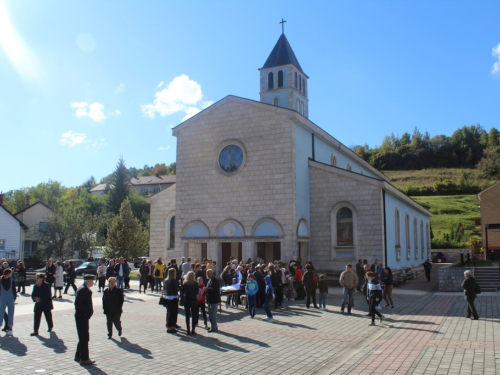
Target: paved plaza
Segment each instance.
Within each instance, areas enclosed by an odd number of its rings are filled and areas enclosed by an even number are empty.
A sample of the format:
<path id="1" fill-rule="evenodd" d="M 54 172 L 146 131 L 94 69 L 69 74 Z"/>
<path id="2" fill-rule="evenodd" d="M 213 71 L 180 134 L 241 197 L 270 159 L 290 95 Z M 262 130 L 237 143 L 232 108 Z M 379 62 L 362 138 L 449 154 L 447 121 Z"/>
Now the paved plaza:
<path id="1" fill-rule="evenodd" d="M 360 293 L 355 295 L 355 309 L 352 316 L 340 314 L 341 289 L 332 287 L 327 300 L 328 311 L 307 309 L 303 301 L 287 302 L 284 308 L 273 312 L 275 319 L 270 322 L 263 321 L 264 313 L 261 308 L 253 320 L 243 309 L 223 308 L 219 318 L 219 333 L 209 333 L 204 330 L 202 317 L 196 336 L 186 335 L 182 328 L 177 335 L 165 334 L 165 309 L 158 305 L 159 294 L 138 294 L 137 282 L 132 282 L 133 291 L 127 292 L 122 318 L 123 336 L 108 340 L 105 320 L 101 305 L 102 294 L 94 290 L 94 315 L 90 321 L 90 357 L 97 362 L 94 366 L 83 367 L 73 361 L 77 342 L 72 293 L 54 302 L 54 332 L 48 333 L 43 317 L 39 337 L 30 337 L 33 327 L 33 303 L 28 295 L 18 297 L 15 314 L 14 337 L 7 337 L 3 332 L 0 339 L 0 374 L 202 374 L 465 374 L 495 374 L 500 372 L 500 327 L 499 322 L 500 296 L 492 293 L 482 293 L 475 302 L 481 320 L 473 321 L 465 318 L 466 304 L 461 293 L 436 293 L 437 266 L 433 268 L 433 281 L 428 283 L 423 275 L 394 291 L 395 309 L 384 308 L 385 322 L 374 327 L 368 326 L 367 305 Z M 185 325 L 182 308 L 178 322 L 184 329 Z"/>

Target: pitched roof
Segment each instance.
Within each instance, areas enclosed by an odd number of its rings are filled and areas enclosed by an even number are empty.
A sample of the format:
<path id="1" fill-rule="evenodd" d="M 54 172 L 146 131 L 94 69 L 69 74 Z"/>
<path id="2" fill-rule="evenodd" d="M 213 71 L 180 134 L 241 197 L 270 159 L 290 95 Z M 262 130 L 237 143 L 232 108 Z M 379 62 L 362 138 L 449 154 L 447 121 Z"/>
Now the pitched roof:
<path id="1" fill-rule="evenodd" d="M 4 209 L 8 214 L 14 218 L 14 220 L 18 221 L 22 228 L 26 229 L 30 228 L 27 226 L 20 220 L 16 217 L 6 208 L 5 208 L 3 204 L 0 204 L 0 208 Z"/>
<path id="2" fill-rule="evenodd" d="M 36 202 L 30 205 L 15 213 L 14 215 L 16 215 L 25 211 L 38 204 L 41 204 L 47 208 L 52 211 L 52 208 L 48 206 L 48 205 L 41 201 L 36 201 Z"/>
<path id="3" fill-rule="evenodd" d="M 500 185 L 500 181 L 496 183 L 482 191 L 477 194 L 477 196 L 479 200 L 481 199 L 481 195 L 487 191 L 489 191 L 491 189 L 498 187 Z"/>
<path id="4" fill-rule="evenodd" d="M 278 40 L 276 44 L 261 70 L 262 69 L 274 67 L 290 64 L 292 64 L 297 68 L 304 74 L 305 74 L 302 69 L 287 39 L 283 33 Z"/>
<path id="5" fill-rule="evenodd" d="M 90 192 L 104 191 L 105 190 L 108 183 L 102 183 L 97 185 L 91 189 L 90 188 Z M 113 184 L 109 184 L 110 188 L 111 187 L 115 186 Z"/>
<path id="6" fill-rule="evenodd" d="M 172 184 L 176 182 L 176 176 L 174 175 L 159 175 L 157 176 L 148 176 L 134 177 L 130 179 L 130 185 L 136 186 L 141 185 L 147 185 L 168 184 Z"/>

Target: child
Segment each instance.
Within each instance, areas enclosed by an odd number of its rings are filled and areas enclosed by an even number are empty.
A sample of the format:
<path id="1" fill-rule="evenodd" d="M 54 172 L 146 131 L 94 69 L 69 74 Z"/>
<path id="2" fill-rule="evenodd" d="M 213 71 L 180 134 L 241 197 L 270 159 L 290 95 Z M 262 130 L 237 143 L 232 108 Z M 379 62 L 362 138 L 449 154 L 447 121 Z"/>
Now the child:
<path id="1" fill-rule="evenodd" d="M 238 298 L 238 295 L 228 295 L 227 297 L 226 304 L 226 308 L 230 307 L 228 306 L 235 307 L 236 305 L 236 298 Z M 230 286 L 232 290 L 238 290 L 240 289 L 240 285 L 237 281 L 236 278 L 233 278 L 232 281 L 232 285 Z"/>
<path id="2" fill-rule="evenodd" d="M 251 318 L 254 318 L 255 314 L 256 298 L 256 294 L 258 290 L 258 285 L 256 281 L 254 279 L 253 274 L 249 273 L 247 277 L 247 283 L 245 287 L 245 290 L 247 294 L 248 311 Z"/>
<path id="3" fill-rule="evenodd" d="M 198 277 L 197 282 L 198 280 L 199 289 L 197 297 L 197 300 L 198 314 L 200 309 L 201 309 L 204 320 L 205 329 L 208 329 L 207 322 L 207 316 L 205 308 L 206 296 L 205 284 L 203 283 L 203 279 L 202 277 Z"/>
<path id="4" fill-rule="evenodd" d="M 288 279 L 288 284 L 289 300 L 291 301 L 295 301 L 295 290 L 294 281 L 295 281 L 293 276 L 290 276 Z"/>
<path id="5" fill-rule="evenodd" d="M 372 272 L 367 272 L 366 277 L 368 281 L 367 290 L 367 299 L 369 303 L 369 310 L 371 317 L 372 321 L 370 326 L 375 326 L 375 315 L 377 315 L 381 324 L 383 320 L 383 315 L 377 311 L 376 306 L 382 298 L 382 289 L 379 282 L 375 277 L 375 274 Z"/>
<path id="6" fill-rule="evenodd" d="M 269 276 L 265 276 L 264 278 L 266 286 L 265 291 L 265 298 L 264 309 L 268 317 L 263 320 L 269 321 L 273 320 L 273 316 L 270 309 L 270 303 L 272 302 L 273 298 L 274 290 L 272 284 L 271 277 Z"/>
<path id="7" fill-rule="evenodd" d="M 326 282 L 325 277 L 322 273 L 320 276 L 320 280 L 318 284 L 320 296 L 319 297 L 319 303 L 320 309 L 323 305 L 322 310 L 327 310 L 326 305 L 326 296 L 328 293 L 328 286 Z"/>

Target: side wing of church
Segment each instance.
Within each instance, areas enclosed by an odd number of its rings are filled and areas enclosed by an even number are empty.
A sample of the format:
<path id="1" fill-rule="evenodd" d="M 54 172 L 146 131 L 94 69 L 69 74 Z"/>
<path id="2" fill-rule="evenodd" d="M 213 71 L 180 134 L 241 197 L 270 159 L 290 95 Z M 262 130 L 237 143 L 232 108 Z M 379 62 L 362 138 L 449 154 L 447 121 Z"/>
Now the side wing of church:
<path id="1" fill-rule="evenodd" d="M 173 129 L 173 135 L 177 137 L 177 173 L 176 184 L 148 198 L 151 205 L 150 257 L 177 258 L 184 256 L 198 259 L 211 258 L 223 266 L 231 256 L 239 260 L 289 261 L 293 259 L 311 260 L 318 270 L 337 271 L 358 259 L 377 260 L 396 269 L 420 264 L 430 256 L 430 213 L 392 186 L 387 178 L 330 135 L 309 120 L 307 75 L 303 71 L 283 33 L 260 72 L 260 102 L 228 96 Z"/>

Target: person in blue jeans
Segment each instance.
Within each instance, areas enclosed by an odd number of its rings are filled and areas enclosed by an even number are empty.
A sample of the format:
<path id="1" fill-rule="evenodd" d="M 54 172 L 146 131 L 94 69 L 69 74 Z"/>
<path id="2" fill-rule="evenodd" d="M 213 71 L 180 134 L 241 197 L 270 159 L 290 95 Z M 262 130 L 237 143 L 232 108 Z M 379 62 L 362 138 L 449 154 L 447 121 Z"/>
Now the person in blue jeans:
<path id="1" fill-rule="evenodd" d="M 327 310 L 326 307 L 326 296 L 328 293 L 328 286 L 326 282 L 325 277 L 322 273 L 319 278 L 320 280 L 318 285 L 319 293 L 319 307 L 323 309 L 323 310 Z"/>
<path id="2" fill-rule="evenodd" d="M 258 285 L 256 281 L 254 279 L 253 274 L 249 273 L 247 277 L 247 283 L 245 287 L 245 290 L 247 295 L 248 311 L 251 318 L 255 317 L 256 299 L 256 294 L 258 290 Z"/>
<path id="3" fill-rule="evenodd" d="M 121 289 L 124 289 L 124 279 L 129 275 L 130 271 L 129 267 L 127 262 L 124 262 L 124 258 L 120 256 L 119 261 L 119 263 L 115 265 L 115 271 L 117 282 L 117 287 Z"/>
<path id="4" fill-rule="evenodd" d="M 269 275 L 264 278 L 266 284 L 265 293 L 265 302 L 263 306 L 267 316 L 264 320 L 270 321 L 273 320 L 273 316 L 270 309 L 270 303 L 272 302 L 273 298 L 273 294 L 274 292 L 272 284 L 271 278 Z"/>
<path id="5" fill-rule="evenodd" d="M 8 313 L 8 327 L 7 334 L 12 337 L 13 333 L 14 311 L 15 306 L 14 303 L 16 299 L 17 295 L 14 283 L 11 278 L 12 272 L 10 268 L 6 268 L 8 269 L 4 269 L 3 274 L 0 280 L 0 287 L 1 291 L 0 296 L 0 326 L 1 328 L 4 318 L 4 312 L 7 307 Z"/>

